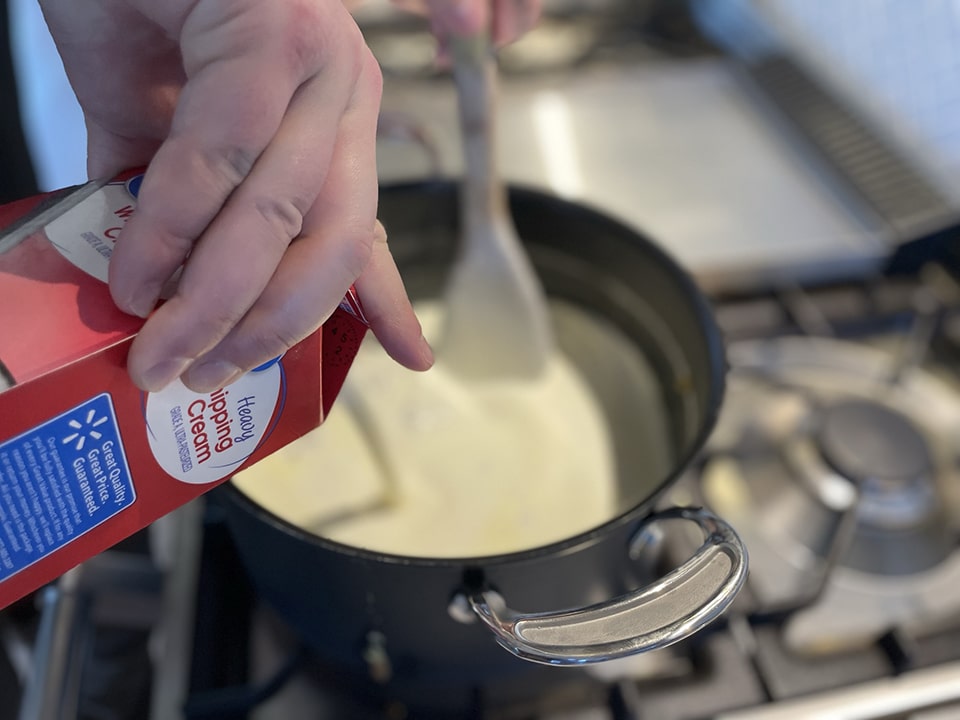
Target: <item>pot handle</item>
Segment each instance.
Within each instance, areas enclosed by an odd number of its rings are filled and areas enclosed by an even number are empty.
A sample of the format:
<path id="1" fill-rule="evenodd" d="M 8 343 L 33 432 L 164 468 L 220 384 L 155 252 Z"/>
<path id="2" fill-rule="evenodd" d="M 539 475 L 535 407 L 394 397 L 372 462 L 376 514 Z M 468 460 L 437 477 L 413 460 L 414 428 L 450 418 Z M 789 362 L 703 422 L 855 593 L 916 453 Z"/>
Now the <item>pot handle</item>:
<path id="1" fill-rule="evenodd" d="M 689 560 L 653 584 L 609 601 L 581 609 L 548 613 L 521 614 L 507 608 L 500 596 L 492 591 L 477 591 L 468 595 L 469 606 L 494 634 L 498 643 L 516 656 L 535 663 L 566 666 L 600 662 L 665 647 L 690 636 L 717 618 L 731 603 L 743 585 L 747 572 L 748 561 L 746 548 L 731 526 L 705 509 L 695 508 L 672 508 L 650 516 L 634 537 L 631 546 L 644 540 L 652 523 L 680 518 L 696 523 L 706 536 L 704 542 Z"/>

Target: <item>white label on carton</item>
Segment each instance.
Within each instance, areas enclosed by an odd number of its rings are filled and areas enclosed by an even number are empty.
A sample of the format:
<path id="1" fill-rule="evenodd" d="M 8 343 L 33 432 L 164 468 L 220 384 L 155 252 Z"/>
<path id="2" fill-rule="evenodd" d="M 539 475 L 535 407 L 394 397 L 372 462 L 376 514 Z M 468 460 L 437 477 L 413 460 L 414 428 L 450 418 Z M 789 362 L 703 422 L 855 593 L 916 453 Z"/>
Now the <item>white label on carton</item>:
<path id="1" fill-rule="evenodd" d="M 102 187 L 46 226 L 46 234 L 49 240 L 66 259 L 80 269 L 103 282 L 107 282 L 109 261 L 120 232 L 136 208 L 136 195 L 143 175 L 139 175 L 125 182 L 112 182 Z"/>
<path id="2" fill-rule="evenodd" d="M 215 482 L 233 473 L 260 445 L 270 434 L 276 421 L 273 414 L 279 403 L 282 412 L 286 391 L 282 363 L 277 359 L 246 374 L 227 387 L 208 394 L 199 394 L 187 389 L 178 379 L 160 393 L 147 394 L 144 412 L 150 446 L 159 465 L 171 476 L 185 483 L 202 484 Z"/>

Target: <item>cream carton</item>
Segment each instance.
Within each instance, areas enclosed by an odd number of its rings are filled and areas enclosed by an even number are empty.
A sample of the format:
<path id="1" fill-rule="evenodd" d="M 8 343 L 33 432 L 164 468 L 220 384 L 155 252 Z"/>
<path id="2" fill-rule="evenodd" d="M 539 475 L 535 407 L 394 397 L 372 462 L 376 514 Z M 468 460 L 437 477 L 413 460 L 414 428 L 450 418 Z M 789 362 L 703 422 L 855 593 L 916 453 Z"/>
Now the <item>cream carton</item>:
<path id="1" fill-rule="evenodd" d="M 106 183 L 96 183 L 0 206 L 0 608 L 7 605 L 199 495 L 318 426 L 323 421 L 344 380 L 367 326 L 352 290 L 322 328 L 280 357 L 257 368 L 230 385 L 207 394 L 193 393 L 178 381 L 160 393 L 144 393 L 131 383 L 124 367 L 128 349 L 144 320 L 119 312 L 110 298 L 105 276 L 113 246 L 126 220 L 135 212 L 141 174 L 133 172 Z"/>

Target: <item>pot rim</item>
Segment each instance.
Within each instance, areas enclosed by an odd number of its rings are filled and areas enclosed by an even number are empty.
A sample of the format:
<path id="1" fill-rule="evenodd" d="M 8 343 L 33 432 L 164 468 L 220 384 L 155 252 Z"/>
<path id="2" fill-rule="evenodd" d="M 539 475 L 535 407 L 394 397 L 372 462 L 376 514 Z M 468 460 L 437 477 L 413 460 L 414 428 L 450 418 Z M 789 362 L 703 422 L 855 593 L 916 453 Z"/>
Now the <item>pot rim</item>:
<path id="1" fill-rule="evenodd" d="M 647 250 L 690 300 L 695 317 L 706 343 L 710 360 L 710 373 L 704 419 L 695 437 L 679 458 L 674 468 L 647 497 L 602 524 L 559 541 L 517 551 L 484 556 L 452 557 L 435 558 L 394 554 L 347 545 L 312 533 L 273 513 L 252 500 L 228 480 L 215 490 L 229 501 L 246 509 L 252 516 L 299 540 L 342 555 L 394 565 L 455 568 L 488 566 L 531 561 L 547 556 L 562 555 L 597 541 L 623 525 L 641 519 L 687 468 L 700 451 L 716 425 L 725 391 L 728 366 L 723 338 L 709 302 L 690 274 L 671 254 L 641 231 L 630 226 L 608 213 L 581 201 L 572 201 L 547 192 L 517 183 L 508 183 L 510 199 L 527 197 L 537 202 L 559 204 L 582 215 L 592 224 L 608 226 L 621 235 L 631 236 Z M 392 183 L 381 187 L 381 193 L 421 190 L 427 194 L 443 190 L 447 192 L 457 179 L 432 179 Z"/>

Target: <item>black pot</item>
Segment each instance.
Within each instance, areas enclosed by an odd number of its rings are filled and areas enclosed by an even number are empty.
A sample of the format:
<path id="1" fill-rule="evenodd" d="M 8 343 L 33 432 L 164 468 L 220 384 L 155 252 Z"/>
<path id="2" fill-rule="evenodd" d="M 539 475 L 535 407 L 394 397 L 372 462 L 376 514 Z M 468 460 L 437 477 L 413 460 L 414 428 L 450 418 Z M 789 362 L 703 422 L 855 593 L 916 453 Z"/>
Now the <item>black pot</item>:
<path id="1" fill-rule="evenodd" d="M 554 306 L 558 342 L 589 380 L 608 413 L 618 460 L 622 512 L 603 526 L 548 546 L 495 557 L 460 559 L 433 559 L 392 556 L 335 543 L 300 529 L 265 511 L 228 483 L 217 490 L 242 557 L 263 597 L 326 659 L 357 673 L 389 671 L 400 683 L 475 683 L 516 673 L 525 665 L 517 656 L 547 664 L 569 665 L 600 660 L 671 644 L 708 623 L 727 607 L 747 572 L 743 547 L 727 525 L 697 508 L 651 515 L 657 496 L 674 481 L 711 431 L 721 402 L 726 367 L 721 340 L 708 305 L 690 278 L 659 248 L 633 230 L 587 208 L 533 191 L 513 188 L 509 200 L 518 231 Z M 380 216 L 389 233 L 391 247 L 412 298 L 438 296 L 456 252 L 458 205 L 456 185 L 447 181 L 390 186 L 381 190 Z M 698 553 L 682 567 L 654 583 L 640 560 L 651 523 L 675 517 L 699 524 L 707 539 Z M 505 607 L 553 614 L 520 617 Z M 318 477 L 318 487 L 337 479 Z"/>

